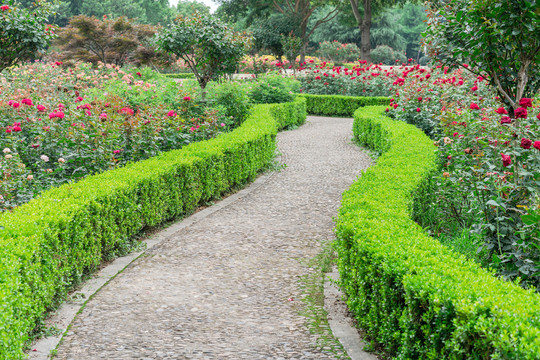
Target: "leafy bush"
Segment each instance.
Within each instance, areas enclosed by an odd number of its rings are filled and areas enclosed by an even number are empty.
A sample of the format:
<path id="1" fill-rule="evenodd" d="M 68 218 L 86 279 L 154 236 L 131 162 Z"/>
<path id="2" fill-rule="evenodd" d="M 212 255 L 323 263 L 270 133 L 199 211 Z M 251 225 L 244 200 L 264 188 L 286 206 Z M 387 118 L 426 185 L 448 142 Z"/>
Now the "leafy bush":
<path id="1" fill-rule="evenodd" d="M 294 79 L 286 76 L 274 75 L 267 75 L 263 77 L 259 77 L 256 81 L 252 83 L 252 87 L 248 94 L 254 103 L 262 104 L 279 103 L 294 101 L 295 95 L 299 88 L 299 83 Z"/>
<path id="2" fill-rule="evenodd" d="M 347 62 L 356 61 L 360 56 L 360 50 L 356 44 L 343 44 L 335 40 L 333 42 L 325 41 L 319 44 L 319 48 L 317 51 L 317 56 L 331 62 L 336 63 L 343 63 Z"/>
<path id="3" fill-rule="evenodd" d="M 13 1 L 9 1 L 7 4 L 3 4 L 0 9 L 0 72 L 9 67 L 16 65 L 21 62 L 35 58 L 39 52 L 46 50 L 51 39 L 55 38 L 54 28 L 50 25 L 47 25 L 47 18 L 52 14 L 53 10 L 50 4 L 44 1 L 39 1 L 29 8 L 23 8 L 19 6 L 15 6 Z"/>
<path id="4" fill-rule="evenodd" d="M 274 105 L 261 105 L 255 108 L 251 116 L 236 130 L 205 142 L 194 143 L 179 150 L 174 150 L 124 167 L 86 178 L 79 182 L 52 189 L 12 212 L 0 214 L 0 280 L 0 359 L 23 359 L 23 347 L 28 342 L 30 333 L 43 318 L 51 304 L 64 298 L 68 290 L 86 274 L 96 269 L 102 260 L 114 257 L 133 243 L 133 236 L 146 226 L 152 226 L 166 220 L 192 213 L 197 207 L 231 189 L 254 179 L 256 175 L 274 157 L 276 133 L 281 126 L 298 125 L 305 121 L 305 99 L 298 99 L 293 103 Z"/>
<path id="5" fill-rule="evenodd" d="M 236 127 L 243 123 L 250 113 L 251 102 L 244 85 L 237 82 L 225 82 L 211 87 L 209 91 L 209 96 L 215 104 L 223 106 L 225 109 L 225 114 L 227 118 L 228 125 L 232 127 Z"/>
<path id="6" fill-rule="evenodd" d="M 384 107 L 358 109 L 354 116 L 354 135 L 364 144 L 382 153 L 375 166 L 369 168 L 344 194 L 336 225 L 338 265 L 349 308 L 356 316 L 359 326 L 367 332 L 368 337 L 394 357 L 402 359 L 538 359 L 540 355 L 540 324 L 536 321 L 540 304 L 539 295 L 508 282 L 503 282 L 476 264 L 454 253 L 426 234 L 410 217 L 413 194 L 438 167 L 432 141 L 418 129 L 403 122 L 393 121 L 382 115 Z"/>
<path id="7" fill-rule="evenodd" d="M 407 59 L 404 53 L 396 51 L 388 46 L 384 45 L 379 45 L 374 49 L 370 51 L 371 58 L 374 63 L 381 63 L 387 65 L 393 65 L 397 63 L 403 64 L 407 63 Z"/>

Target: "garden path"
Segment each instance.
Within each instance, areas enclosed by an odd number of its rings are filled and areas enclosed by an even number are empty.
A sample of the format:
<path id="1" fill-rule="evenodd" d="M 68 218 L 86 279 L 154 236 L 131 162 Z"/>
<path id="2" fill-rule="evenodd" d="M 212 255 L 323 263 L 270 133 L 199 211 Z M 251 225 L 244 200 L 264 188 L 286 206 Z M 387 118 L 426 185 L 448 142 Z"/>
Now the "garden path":
<path id="1" fill-rule="evenodd" d="M 351 142 L 352 119 L 309 117 L 306 124 L 297 129 L 278 133 L 278 145 L 285 168 L 272 174 L 264 183 L 243 197 L 167 238 L 133 263 L 94 296 L 78 316 L 58 349 L 57 359 L 70 360 L 97 359 L 335 359 L 328 350 L 314 347 L 318 336 L 309 333 L 305 325 L 306 318 L 297 313 L 303 307 L 301 277 L 313 271 L 306 263 L 321 251 L 321 241 L 333 239 L 333 218 L 337 213 L 342 194 L 370 163 L 370 158 Z"/>

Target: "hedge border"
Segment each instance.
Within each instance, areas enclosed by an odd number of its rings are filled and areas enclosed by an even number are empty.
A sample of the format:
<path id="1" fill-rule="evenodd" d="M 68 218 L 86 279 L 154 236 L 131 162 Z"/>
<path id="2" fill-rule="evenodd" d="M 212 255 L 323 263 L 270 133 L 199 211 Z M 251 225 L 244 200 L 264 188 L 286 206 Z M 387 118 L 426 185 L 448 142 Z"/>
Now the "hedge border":
<path id="1" fill-rule="evenodd" d="M 354 136 L 363 144 L 383 153 L 375 166 L 371 167 L 344 193 L 336 224 L 338 263 L 342 285 L 348 297 L 348 305 L 369 337 L 398 359 L 540 359 L 540 296 L 532 291 L 526 291 L 514 284 L 500 280 L 476 264 L 453 252 L 425 233 L 411 218 L 414 194 L 437 165 L 432 142 L 422 131 L 403 122 L 394 121 L 383 115 L 385 107 L 371 107 L 357 110 L 354 114 Z"/>
<path id="2" fill-rule="evenodd" d="M 306 118 L 305 99 L 299 98 L 290 103 L 255 106 L 250 116 L 239 128 L 210 140 L 191 144 L 181 149 L 167 152 L 153 158 L 138 162 L 47 191 L 37 198 L 9 213 L 0 215 L 0 223 L 3 228 L 0 232 L 0 359 L 18 359 L 24 357 L 23 348 L 35 327 L 43 318 L 49 308 L 64 298 L 68 290 L 80 281 L 84 275 L 96 270 L 103 258 L 113 257 L 130 243 L 135 235 L 146 226 L 156 225 L 166 220 L 189 214 L 202 204 L 252 180 L 274 158 L 277 131 L 285 127 L 303 124 Z"/>
<path id="3" fill-rule="evenodd" d="M 308 114 L 313 114 L 329 116 L 352 116 L 357 109 L 361 107 L 376 105 L 389 105 L 389 98 L 383 97 L 356 97 L 336 95 L 323 95 L 301 94 L 299 96 L 306 98 L 307 103 L 306 104 Z"/>

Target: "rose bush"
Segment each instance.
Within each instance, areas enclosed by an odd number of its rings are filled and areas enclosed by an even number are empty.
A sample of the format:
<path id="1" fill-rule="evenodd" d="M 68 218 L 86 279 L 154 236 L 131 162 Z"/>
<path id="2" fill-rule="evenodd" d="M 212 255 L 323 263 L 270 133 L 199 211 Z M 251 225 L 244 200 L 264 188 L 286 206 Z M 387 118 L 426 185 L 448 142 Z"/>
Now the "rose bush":
<path id="1" fill-rule="evenodd" d="M 0 179 L 0 210 L 10 209 L 29 200 L 44 189 L 120 166 L 132 161 L 138 161 L 168 150 L 177 149 L 189 143 L 213 137 L 228 128 L 223 121 L 225 111 L 218 108 L 201 107 L 181 87 L 171 94 L 169 85 L 147 83 L 136 79 L 116 66 L 101 65 L 95 70 L 88 64 L 79 63 L 73 68 L 64 67 L 61 63 L 37 63 L 15 69 L 8 74 L 9 78 L 0 78 L 0 143 L 6 152 L 0 164 L 2 175 Z"/>

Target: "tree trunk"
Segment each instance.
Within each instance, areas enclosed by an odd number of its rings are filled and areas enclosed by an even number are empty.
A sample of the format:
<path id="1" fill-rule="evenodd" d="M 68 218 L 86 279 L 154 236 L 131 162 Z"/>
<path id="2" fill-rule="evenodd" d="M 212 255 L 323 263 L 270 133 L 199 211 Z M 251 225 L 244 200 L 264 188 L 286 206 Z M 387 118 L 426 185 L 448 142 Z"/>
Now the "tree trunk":
<path id="1" fill-rule="evenodd" d="M 359 25 L 361 32 L 361 60 L 366 60 L 369 64 L 371 61 L 370 53 L 371 47 L 370 38 L 371 20 L 372 16 L 371 9 L 371 0 L 364 0 L 364 15 L 362 21 Z"/>

